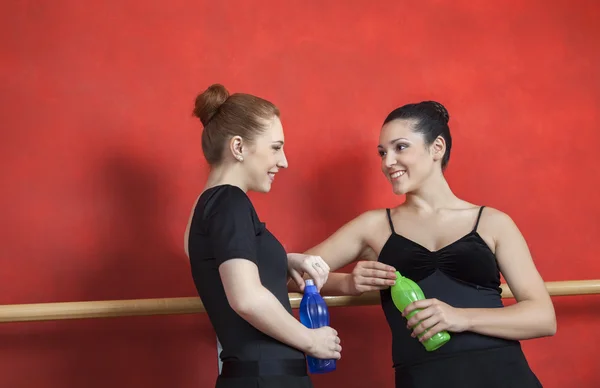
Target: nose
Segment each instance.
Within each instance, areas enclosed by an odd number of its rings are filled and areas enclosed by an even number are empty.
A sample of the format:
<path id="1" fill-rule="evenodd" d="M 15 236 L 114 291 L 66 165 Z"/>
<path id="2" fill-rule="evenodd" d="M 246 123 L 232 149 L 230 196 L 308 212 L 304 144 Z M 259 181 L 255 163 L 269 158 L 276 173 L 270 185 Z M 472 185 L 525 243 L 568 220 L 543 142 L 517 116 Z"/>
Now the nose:
<path id="1" fill-rule="evenodd" d="M 282 156 L 277 165 L 280 168 L 288 168 L 288 162 L 286 157 L 285 152 L 282 151 Z"/>
<path id="2" fill-rule="evenodd" d="M 393 153 L 387 153 L 385 157 L 385 165 L 388 169 L 389 168 L 396 164 L 395 154 Z"/>

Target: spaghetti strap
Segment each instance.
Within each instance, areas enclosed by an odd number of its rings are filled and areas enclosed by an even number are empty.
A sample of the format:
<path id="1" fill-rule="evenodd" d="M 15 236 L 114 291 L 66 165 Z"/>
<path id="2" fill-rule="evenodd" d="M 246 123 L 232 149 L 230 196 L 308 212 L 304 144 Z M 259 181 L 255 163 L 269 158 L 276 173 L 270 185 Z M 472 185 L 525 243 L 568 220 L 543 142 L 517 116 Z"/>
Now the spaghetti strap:
<path id="1" fill-rule="evenodd" d="M 395 234 L 395 232 L 393 224 L 391 217 L 390 209 L 388 208 L 386 208 L 387 215 L 390 227 L 392 233 Z"/>
<path id="2" fill-rule="evenodd" d="M 481 206 L 479 211 L 478 215 L 473 231 L 474 232 L 476 231 L 482 214 L 482 212 L 485 207 L 486 206 Z"/>

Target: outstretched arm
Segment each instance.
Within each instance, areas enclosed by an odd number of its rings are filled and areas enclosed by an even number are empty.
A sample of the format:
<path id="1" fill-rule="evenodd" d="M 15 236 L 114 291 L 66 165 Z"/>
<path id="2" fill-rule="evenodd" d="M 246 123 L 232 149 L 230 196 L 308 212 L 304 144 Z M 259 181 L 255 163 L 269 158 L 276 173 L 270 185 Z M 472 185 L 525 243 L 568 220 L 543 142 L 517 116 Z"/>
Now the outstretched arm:
<path id="1" fill-rule="evenodd" d="M 377 221 L 377 210 L 365 212 L 344 225 L 324 241 L 317 245 L 307 250 L 304 254 L 319 256 L 329 265 L 331 271 L 335 271 L 344 266 L 354 261 L 359 257 L 361 253 L 367 251 L 369 247 L 368 244 L 366 231 L 374 228 Z"/>
<path id="2" fill-rule="evenodd" d="M 412 303 L 404 312 L 405 316 L 415 309 L 419 308 L 424 309 L 406 322 L 411 327 L 422 321 L 414 330 L 413 336 L 417 336 L 427 329 L 431 329 L 420 339 L 424 340 L 443 330 L 456 331 L 470 331 L 496 337 L 519 340 L 554 335 L 556 331 L 556 320 L 553 305 L 544 283 L 534 264 L 525 239 L 509 216 L 494 209 L 489 209 L 489 224 L 497 232 L 495 237 L 496 255 L 499 266 L 517 302 L 516 304 L 502 308 L 483 308 L 457 309 L 435 299 L 429 299 Z"/>
<path id="3" fill-rule="evenodd" d="M 373 210 L 362 214 L 343 226 L 323 242 L 305 252 L 308 255 L 320 257 L 329 265 L 331 272 L 360 259 L 352 273 L 329 273 L 327 281 L 320 291 L 324 295 L 359 295 L 364 292 L 382 289 L 394 284 L 395 276 L 393 267 L 377 262 L 377 255 L 369 245 L 367 231 L 375 230 L 381 216 L 381 211 Z M 290 292 L 300 292 L 301 290 L 294 282 L 290 282 L 288 288 Z"/>

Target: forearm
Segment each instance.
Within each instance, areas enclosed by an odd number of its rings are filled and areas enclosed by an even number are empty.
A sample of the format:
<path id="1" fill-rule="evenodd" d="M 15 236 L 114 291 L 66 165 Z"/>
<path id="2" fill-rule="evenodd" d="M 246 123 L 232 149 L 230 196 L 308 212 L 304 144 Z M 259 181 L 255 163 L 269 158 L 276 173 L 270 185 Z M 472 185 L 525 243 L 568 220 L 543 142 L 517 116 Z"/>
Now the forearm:
<path id="1" fill-rule="evenodd" d="M 256 290 L 249 294 L 251 297 L 244 298 L 240 303 L 240 307 L 234 309 L 240 316 L 260 331 L 284 343 L 304 352 L 309 352 L 313 345 L 311 342 L 310 330 L 303 325 L 283 307 L 277 298 L 268 290 L 262 286 L 258 286 Z"/>
<path id="2" fill-rule="evenodd" d="M 320 294 L 323 296 L 344 296 L 348 295 L 355 296 L 360 295 L 360 293 L 352 292 L 349 281 L 352 274 L 344 273 L 338 273 L 330 272 L 328 275 L 327 281 L 320 290 Z M 295 281 L 288 276 L 288 292 L 298 293 L 302 293 L 302 291 L 298 286 Z M 305 274 L 304 278 L 308 280 L 309 276 Z"/>
<path id="3" fill-rule="evenodd" d="M 464 309 L 468 322 L 468 331 L 474 332 L 485 335 L 514 340 L 523 340 L 553 335 L 556 330 L 556 322 L 554 313 L 552 308 L 541 302 L 532 300 L 526 300 L 507 307 L 483 309 L 473 308 Z"/>
<path id="4" fill-rule="evenodd" d="M 351 292 L 350 281 L 352 275 L 348 273 L 340 273 L 330 272 L 328 276 L 327 281 L 321 289 L 321 295 L 329 296 L 350 295 L 355 296 L 360 294 L 356 292 Z"/>

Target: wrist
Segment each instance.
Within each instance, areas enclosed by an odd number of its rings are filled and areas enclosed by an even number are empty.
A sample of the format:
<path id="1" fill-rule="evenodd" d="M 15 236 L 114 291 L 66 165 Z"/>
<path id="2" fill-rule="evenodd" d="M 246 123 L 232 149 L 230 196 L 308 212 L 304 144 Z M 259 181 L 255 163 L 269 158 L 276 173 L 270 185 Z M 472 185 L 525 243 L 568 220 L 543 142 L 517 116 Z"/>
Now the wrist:
<path id="1" fill-rule="evenodd" d="M 462 316 L 463 316 L 465 328 L 465 331 L 473 331 L 474 323 L 473 311 L 470 309 L 465 308 L 461 308 L 459 311 Z"/>
<path id="2" fill-rule="evenodd" d="M 341 283 L 341 287 L 340 288 L 342 292 L 343 295 L 357 296 L 361 294 L 361 293 L 356 290 L 352 281 L 352 274 L 345 274 L 345 275 Z"/>
<path id="3" fill-rule="evenodd" d="M 313 352 L 315 347 L 314 338 L 313 340 L 312 330 L 304 326 L 302 326 L 302 331 L 301 335 L 302 341 L 303 346 L 299 349 L 304 353 L 309 354 Z"/>

